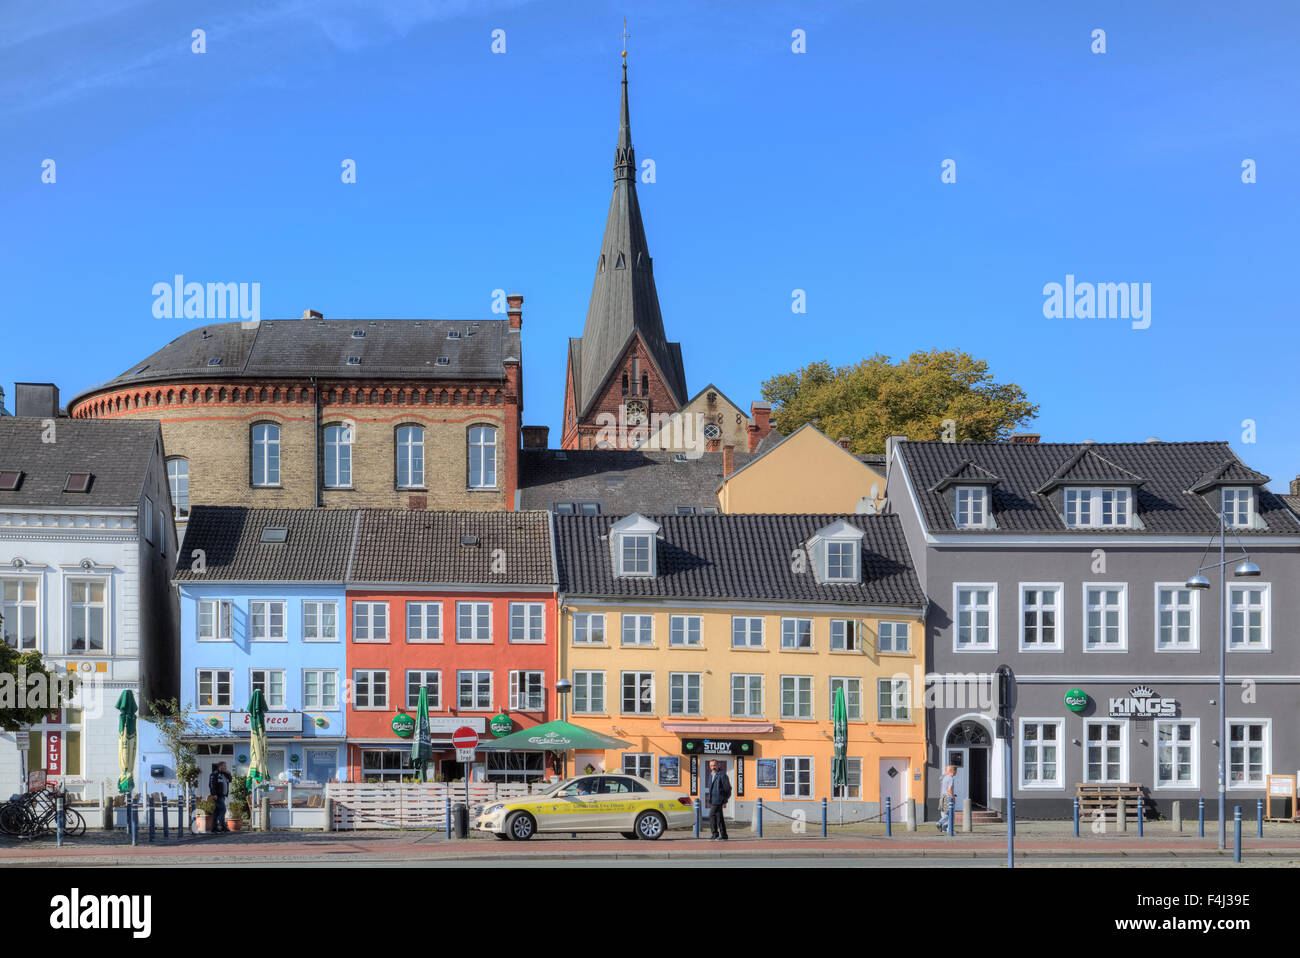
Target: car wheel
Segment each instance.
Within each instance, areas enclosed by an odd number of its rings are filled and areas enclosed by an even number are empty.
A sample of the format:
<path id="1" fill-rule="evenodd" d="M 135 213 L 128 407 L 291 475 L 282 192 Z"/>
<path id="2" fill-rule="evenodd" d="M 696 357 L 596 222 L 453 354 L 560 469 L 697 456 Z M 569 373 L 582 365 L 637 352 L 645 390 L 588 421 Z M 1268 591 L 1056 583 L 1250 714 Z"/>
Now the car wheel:
<path id="1" fill-rule="evenodd" d="M 638 834 L 634 831 L 627 831 L 619 833 L 626 839 L 633 840 L 638 839 Z"/>
<path id="2" fill-rule="evenodd" d="M 666 822 L 660 814 L 651 811 L 644 813 L 636 819 L 636 833 L 639 838 L 646 840 L 658 840 L 666 829 Z"/>
<path id="3" fill-rule="evenodd" d="M 536 828 L 535 820 L 527 812 L 518 812 L 511 816 L 507 823 L 507 830 L 509 837 L 513 840 L 527 840 L 534 836 Z"/>

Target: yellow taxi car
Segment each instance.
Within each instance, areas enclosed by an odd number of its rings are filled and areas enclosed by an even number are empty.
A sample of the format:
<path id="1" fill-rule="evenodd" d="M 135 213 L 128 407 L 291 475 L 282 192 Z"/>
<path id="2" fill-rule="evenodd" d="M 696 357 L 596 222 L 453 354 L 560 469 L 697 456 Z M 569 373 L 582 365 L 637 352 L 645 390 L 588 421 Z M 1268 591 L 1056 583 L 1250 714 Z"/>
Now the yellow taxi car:
<path id="1" fill-rule="evenodd" d="M 478 811 L 475 828 L 507 840 L 528 840 L 538 833 L 611 832 L 630 839 L 657 840 L 670 828 L 689 826 L 694 822 L 694 810 L 690 798 L 663 789 L 635 776 L 615 774 L 595 774 L 564 780 L 544 792 L 486 805 Z"/>

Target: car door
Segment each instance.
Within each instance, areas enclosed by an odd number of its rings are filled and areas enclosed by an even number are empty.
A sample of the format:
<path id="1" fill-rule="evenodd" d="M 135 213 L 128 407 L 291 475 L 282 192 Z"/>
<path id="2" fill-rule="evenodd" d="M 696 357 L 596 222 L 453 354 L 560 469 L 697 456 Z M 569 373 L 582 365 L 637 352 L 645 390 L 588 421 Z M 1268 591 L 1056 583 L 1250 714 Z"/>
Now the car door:
<path id="1" fill-rule="evenodd" d="M 573 780 L 557 791 L 549 802 L 538 810 L 537 822 L 539 831 L 577 831 L 590 816 L 592 802 L 596 800 L 599 787 L 599 776 L 587 776 Z"/>
<path id="2" fill-rule="evenodd" d="M 602 778 L 595 816 L 601 829 L 611 831 L 631 831 L 638 811 L 637 802 L 645 796 L 637 796 L 634 782 L 626 777 L 606 775 Z"/>

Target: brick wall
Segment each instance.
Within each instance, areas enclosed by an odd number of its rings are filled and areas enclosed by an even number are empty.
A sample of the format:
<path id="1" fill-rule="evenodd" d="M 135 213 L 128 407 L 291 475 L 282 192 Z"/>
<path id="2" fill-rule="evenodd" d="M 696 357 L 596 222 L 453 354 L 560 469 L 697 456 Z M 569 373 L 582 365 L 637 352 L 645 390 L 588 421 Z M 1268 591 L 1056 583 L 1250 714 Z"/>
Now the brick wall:
<path id="1" fill-rule="evenodd" d="M 637 336 L 618 362 L 614 364 L 607 380 L 588 414 L 577 423 L 576 429 L 567 429 L 567 408 L 564 448 L 594 448 L 600 427 L 598 417 L 603 413 L 611 414 L 617 419 L 622 405 L 628 400 L 635 399 L 647 401 L 649 415 L 675 412 L 678 406 L 660 375 L 648 350 Z M 631 391 L 625 396 L 622 391 L 622 375 L 625 370 L 629 373 L 629 387 L 634 357 L 638 360 L 640 372 L 649 376 L 649 394 L 642 392 L 638 382 L 635 396 Z M 616 448 L 632 448 L 632 443 L 620 442 Z"/>

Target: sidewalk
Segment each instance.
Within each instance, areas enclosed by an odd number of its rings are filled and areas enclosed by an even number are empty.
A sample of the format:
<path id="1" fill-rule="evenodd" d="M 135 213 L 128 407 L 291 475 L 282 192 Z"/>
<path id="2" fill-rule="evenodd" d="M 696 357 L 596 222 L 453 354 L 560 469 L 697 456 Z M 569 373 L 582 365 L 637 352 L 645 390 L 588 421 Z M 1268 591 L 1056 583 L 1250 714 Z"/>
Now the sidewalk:
<path id="1" fill-rule="evenodd" d="M 163 841 L 160 830 L 150 844 L 143 829 L 137 846 L 131 847 L 124 832 L 91 831 L 81 839 L 67 839 L 61 849 L 51 840 L 28 842 L 0 838 L 0 867 L 24 865 L 79 865 L 112 866 L 213 863 L 288 864 L 328 861 L 335 864 L 416 861 L 508 861 L 526 857 L 593 860 L 616 859 L 873 858 L 1006 859 L 1006 836 L 1000 826 L 985 826 L 973 834 L 941 835 L 930 824 L 914 834 L 896 827 L 892 838 L 863 834 L 855 828 L 831 829 L 827 838 L 821 838 L 819 822 L 805 834 L 792 835 L 788 829 L 759 838 L 748 828 L 735 827 L 727 844 L 694 838 L 691 832 L 672 832 L 656 843 L 598 837 L 540 836 L 522 844 L 473 835 L 469 840 L 447 840 L 443 832 L 416 831 L 310 832 L 258 832 L 216 836 L 187 834 L 183 841 Z M 1205 838 L 1197 838 L 1195 826 L 1179 834 L 1157 822 L 1146 827 L 1143 839 L 1133 831 L 1073 838 L 1071 823 L 1035 822 L 1018 825 L 1015 848 L 1017 859 L 1097 858 L 1145 860 L 1232 858 L 1232 832 L 1229 828 L 1227 851 L 1218 852 L 1216 833 L 1210 825 Z M 1264 839 L 1257 838 L 1253 829 L 1243 832 L 1243 859 L 1300 862 L 1300 825 L 1266 825 Z"/>

